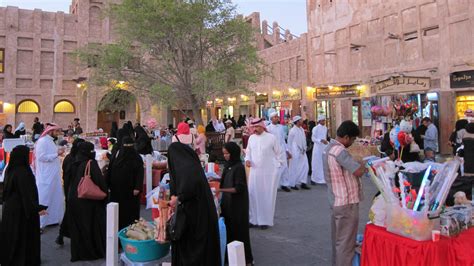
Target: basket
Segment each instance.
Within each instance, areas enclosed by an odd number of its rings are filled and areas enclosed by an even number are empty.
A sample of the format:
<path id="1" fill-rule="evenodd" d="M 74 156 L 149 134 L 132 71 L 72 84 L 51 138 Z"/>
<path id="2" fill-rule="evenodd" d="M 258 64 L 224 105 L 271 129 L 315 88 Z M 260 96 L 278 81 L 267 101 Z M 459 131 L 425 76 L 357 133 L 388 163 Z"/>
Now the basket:
<path id="1" fill-rule="evenodd" d="M 424 241 L 432 239 L 432 231 L 435 227 L 439 227 L 439 219 L 428 219 L 428 212 L 415 211 L 408 209 L 401 208 L 399 205 L 394 204 L 388 206 L 387 217 L 387 231 L 418 241 Z"/>
<path id="2" fill-rule="evenodd" d="M 129 239 L 126 236 L 126 230 L 129 228 L 124 228 L 119 232 L 118 236 L 125 253 L 126 257 L 130 260 L 134 262 L 146 262 L 158 260 L 168 255 L 170 248 L 170 243 L 162 244 L 157 243 L 154 239 L 150 240 L 141 241 Z"/>

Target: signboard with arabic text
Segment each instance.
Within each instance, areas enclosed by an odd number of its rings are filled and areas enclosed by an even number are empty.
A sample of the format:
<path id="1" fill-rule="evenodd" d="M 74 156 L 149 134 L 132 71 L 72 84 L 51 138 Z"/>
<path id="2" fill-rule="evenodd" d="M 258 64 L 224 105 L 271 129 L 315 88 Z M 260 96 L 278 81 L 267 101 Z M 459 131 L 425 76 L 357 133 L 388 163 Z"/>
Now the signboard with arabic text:
<path id="1" fill-rule="evenodd" d="M 346 86 L 344 87 L 337 87 L 331 88 L 333 87 L 327 87 L 317 88 L 316 91 L 316 97 L 317 99 L 324 98 L 335 98 L 354 97 L 358 97 L 359 95 L 356 86 Z"/>
<path id="2" fill-rule="evenodd" d="M 378 82 L 374 85 L 377 94 L 394 93 L 410 92 L 419 91 L 426 91 L 430 89 L 430 78 L 416 77 L 404 77 L 401 76 L 397 77 L 393 77 L 389 79 Z"/>
<path id="3" fill-rule="evenodd" d="M 472 71 L 465 71 L 455 72 L 450 74 L 450 87 L 453 88 L 465 88 L 474 87 L 474 71 L 470 70 Z"/>

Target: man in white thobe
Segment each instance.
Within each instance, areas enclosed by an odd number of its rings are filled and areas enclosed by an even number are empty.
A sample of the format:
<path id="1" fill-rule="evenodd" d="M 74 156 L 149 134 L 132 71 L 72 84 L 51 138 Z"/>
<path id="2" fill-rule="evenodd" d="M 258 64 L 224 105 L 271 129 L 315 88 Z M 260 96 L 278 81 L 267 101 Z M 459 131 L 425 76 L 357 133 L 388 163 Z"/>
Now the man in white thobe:
<path id="1" fill-rule="evenodd" d="M 54 124 L 50 124 L 42 134 L 40 138 L 37 142 L 34 149 L 35 155 L 35 163 L 36 181 L 38 189 L 39 204 L 49 207 L 47 208 L 48 215 L 40 217 L 40 227 L 43 229 L 49 225 L 59 224 L 63 218 L 64 212 L 64 206 L 65 202 L 61 178 L 61 164 L 60 157 L 64 152 L 64 150 L 58 148 L 54 141 L 62 132 L 60 127 Z"/>
<path id="2" fill-rule="evenodd" d="M 289 181 L 288 160 L 291 159 L 291 155 L 287 148 L 286 137 L 286 133 L 283 125 L 280 124 L 280 119 L 278 115 L 278 112 L 274 111 L 275 112 L 269 112 L 269 117 L 271 120 L 271 124 L 267 128 L 268 132 L 274 135 L 277 139 L 280 145 L 280 152 L 279 159 L 282 163 L 278 169 L 277 177 L 280 181 L 279 182 L 282 190 L 286 192 L 290 192 Z"/>
<path id="3" fill-rule="evenodd" d="M 314 144 L 313 148 L 312 157 L 312 173 L 311 180 L 317 184 L 325 184 L 323 165 L 323 152 L 326 147 L 328 143 L 327 138 L 327 134 L 328 130 L 326 126 L 325 127 L 326 122 L 326 118 L 323 114 L 318 117 L 318 125 L 312 129 L 312 140 Z"/>
<path id="4" fill-rule="evenodd" d="M 295 190 L 300 190 L 296 185 L 301 184 L 301 188 L 309 190 L 310 189 L 307 185 L 309 166 L 308 159 L 306 153 L 307 147 L 306 136 L 303 128 L 302 127 L 303 121 L 301 116 L 295 116 L 292 120 L 294 126 L 290 129 L 288 137 L 288 145 L 292 158 L 289 163 L 289 170 L 290 176 L 289 181 L 291 188 Z"/>
<path id="5" fill-rule="evenodd" d="M 247 147 L 245 161 L 246 166 L 250 168 L 249 182 L 248 186 L 249 194 L 249 204 L 250 224 L 256 226 L 260 226 L 261 229 L 266 229 L 274 224 L 274 217 L 276 197 L 278 185 L 277 171 L 281 163 L 279 160 L 280 150 L 280 146 L 275 136 L 265 131 L 264 119 L 256 119 L 252 120 L 251 125 L 254 129 L 254 134 L 250 136 Z"/>

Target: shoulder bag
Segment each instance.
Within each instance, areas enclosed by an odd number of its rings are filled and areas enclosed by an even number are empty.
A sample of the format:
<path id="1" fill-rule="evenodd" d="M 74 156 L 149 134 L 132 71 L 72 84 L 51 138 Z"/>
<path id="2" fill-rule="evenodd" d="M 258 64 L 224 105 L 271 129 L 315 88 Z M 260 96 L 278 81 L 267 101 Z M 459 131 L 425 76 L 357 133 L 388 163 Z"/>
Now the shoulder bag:
<path id="1" fill-rule="evenodd" d="M 176 241 L 180 240 L 185 230 L 186 218 L 182 204 L 178 204 L 176 207 L 175 211 L 171 216 L 167 222 L 166 227 L 166 240 L 169 241 Z"/>
<path id="2" fill-rule="evenodd" d="M 98 187 L 93 181 L 90 174 L 90 168 L 91 160 L 89 160 L 86 165 L 84 176 L 81 179 L 77 188 L 78 198 L 82 199 L 97 200 L 103 200 L 106 198 L 107 194 Z"/>

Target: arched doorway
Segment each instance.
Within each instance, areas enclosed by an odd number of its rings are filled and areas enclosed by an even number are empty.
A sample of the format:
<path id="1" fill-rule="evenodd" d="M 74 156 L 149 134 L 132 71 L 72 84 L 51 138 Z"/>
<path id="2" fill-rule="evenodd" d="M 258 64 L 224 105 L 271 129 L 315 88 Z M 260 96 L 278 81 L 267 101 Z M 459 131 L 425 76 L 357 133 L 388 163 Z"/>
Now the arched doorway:
<path id="1" fill-rule="evenodd" d="M 112 122 L 116 122 L 120 128 L 122 124 L 128 121 L 132 121 L 132 123 L 136 123 L 140 121 L 140 109 L 139 104 L 134 95 L 130 92 L 125 90 L 119 89 L 114 89 L 105 94 L 102 98 L 99 104 L 98 113 L 97 128 L 102 128 L 106 133 L 110 134 L 112 126 Z"/>

